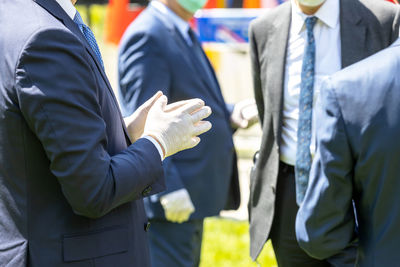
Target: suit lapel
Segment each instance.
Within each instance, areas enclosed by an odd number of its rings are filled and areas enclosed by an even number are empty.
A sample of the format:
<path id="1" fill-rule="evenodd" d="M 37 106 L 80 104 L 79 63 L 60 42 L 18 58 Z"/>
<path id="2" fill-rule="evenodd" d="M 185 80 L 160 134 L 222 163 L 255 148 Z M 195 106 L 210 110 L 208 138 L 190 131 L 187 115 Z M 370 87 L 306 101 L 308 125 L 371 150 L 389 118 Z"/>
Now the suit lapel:
<path id="1" fill-rule="evenodd" d="M 98 69 L 101 74 L 105 80 L 107 80 L 106 76 L 100 62 L 99 62 L 97 57 L 94 53 L 87 41 L 78 27 L 75 23 L 54 0 L 49 1 L 43 0 L 34 0 L 50 13 L 61 21 L 62 21 L 65 26 L 78 37 L 84 46 L 95 62 Z"/>
<path id="2" fill-rule="evenodd" d="M 148 8 L 150 12 L 160 20 L 165 27 L 169 30 L 174 41 L 178 46 L 181 51 L 185 51 L 181 55 L 193 73 L 200 76 L 202 81 L 205 86 L 210 92 L 213 97 L 219 102 L 224 102 L 221 94 L 219 89 L 217 80 L 210 64 L 205 54 L 204 55 L 208 63 L 207 63 L 213 76 L 212 77 L 216 80 L 212 81 L 208 79 L 204 69 L 198 61 L 196 56 L 192 50 L 189 46 L 184 38 L 179 31 L 172 22 L 165 18 L 157 9 L 150 5 Z"/>
<path id="3" fill-rule="evenodd" d="M 265 51 L 267 60 L 267 74 L 266 76 L 269 81 L 268 92 L 270 98 L 269 102 L 272 108 L 273 125 L 275 138 L 280 144 L 280 134 L 282 123 L 283 104 L 284 84 L 285 68 L 287 44 L 288 42 L 291 17 L 291 8 L 288 3 L 283 10 L 279 17 L 277 17 L 269 33 Z"/>
<path id="4" fill-rule="evenodd" d="M 364 58 L 366 47 L 365 39 L 367 30 L 365 25 L 362 24 L 362 18 L 360 13 L 363 8 L 357 1 L 353 0 L 340 0 L 340 18 L 341 50 L 342 68 L 346 67 Z"/>
<path id="5" fill-rule="evenodd" d="M 85 47 L 87 51 L 93 59 L 97 67 L 97 68 L 106 84 L 109 91 L 113 99 L 119 114 L 121 120 L 128 144 L 132 142 L 131 141 L 127 130 L 114 93 L 106 75 L 103 68 L 101 64 L 98 60 L 98 57 L 94 53 L 87 41 L 78 27 L 75 23 L 55 1 L 51 0 L 52 1 L 46 0 L 34 0 L 51 14 L 57 18 L 73 33 L 77 36 Z"/>
<path id="6" fill-rule="evenodd" d="M 189 63 L 188 63 L 195 72 L 201 79 L 205 86 L 210 92 L 213 97 L 219 102 L 221 102 L 220 94 L 218 94 L 219 90 L 218 83 L 215 76 L 212 68 L 206 56 L 202 50 L 202 55 L 206 61 L 206 67 L 210 68 L 208 70 L 204 69 L 203 64 L 200 62 L 192 48 L 188 45 L 179 31 L 175 28 L 175 38 L 181 48 L 185 50 L 185 55 L 186 59 L 189 59 Z M 211 78 L 215 80 L 210 80 L 207 74 L 205 72 L 210 70 Z"/>
<path id="7" fill-rule="evenodd" d="M 170 33 L 173 38 L 175 43 L 179 46 L 180 50 L 184 50 L 184 51 L 188 49 L 187 43 L 173 24 L 172 22 L 165 18 L 166 17 L 162 14 L 155 8 L 151 5 L 149 5 L 148 9 L 151 14 L 159 19 L 161 23 L 165 26 Z M 193 64 L 190 63 L 192 63 L 190 57 L 188 53 L 182 53 L 181 55 L 193 72 L 197 72 L 197 69 L 195 69 Z"/>
<path id="8" fill-rule="evenodd" d="M 226 107 L 225 101 L 223 97 L 222 92 L 217 79 L 216 74 L 207 56 L 204 53 L 204 55 L 206 59 L 207 65 L 211 72 L 212 78 L 214 82 L 216 90 L 217 91 L 213 90 L 213 92 L 215 91 L 217 99 L 218 100 L 219 98 L 219 101 L 223 107 L 227 121 L 230 121 L 230 117 L 231 115 L 227 108 Z"/>

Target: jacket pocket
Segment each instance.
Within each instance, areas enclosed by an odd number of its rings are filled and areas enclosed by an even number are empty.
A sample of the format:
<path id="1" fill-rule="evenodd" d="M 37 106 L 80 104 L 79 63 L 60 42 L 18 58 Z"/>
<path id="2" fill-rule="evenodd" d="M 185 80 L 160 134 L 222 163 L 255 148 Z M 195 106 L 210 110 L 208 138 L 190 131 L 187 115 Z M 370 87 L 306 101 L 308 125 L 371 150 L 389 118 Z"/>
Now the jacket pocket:
<path id="1" fill-rule="evenodd" d="M 63 237 L 63 258 L 64 262 L 68 262 L 85 260 L 103 256 L 125 252 L 128 250 L 129 241 L 128 236 L 129 236 L 127 227 L 120 226 L 107 228 L 96 231 L 89 232 L 81 234 L 65 235 Z"/>

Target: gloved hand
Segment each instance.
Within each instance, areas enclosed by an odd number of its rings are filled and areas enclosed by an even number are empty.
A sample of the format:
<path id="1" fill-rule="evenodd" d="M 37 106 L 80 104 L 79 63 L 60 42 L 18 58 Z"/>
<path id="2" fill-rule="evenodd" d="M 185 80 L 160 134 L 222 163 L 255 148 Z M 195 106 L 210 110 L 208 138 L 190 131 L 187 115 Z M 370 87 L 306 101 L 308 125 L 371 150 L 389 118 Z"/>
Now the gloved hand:
<path id="1" fill-rule="evenodd" d="M 180 223 L 187 221 L 192 213 L 195 211 L 193 204 L 187 190 L 183 188 L 160 197 L 160 201 L 165 213 L 166 219 L 171 222 Z"/>
<path id="2" fill-rule="evenodd" d="M 144 128 L 147 117 L 148 112 L 153 105 L 156 101 L 157 99 L 163 95 L 161 91 L 159 91 L 139 107 L 133 114 L 129 116 L 124 118 L 125 123 L 132 142 L 134 142 L 143 135 Z"/>
<path id="3" fill-rule="evenodd" d="M 200 99 L 193 99 L 182 101 L 168 105 L 166 96 L 163 95 L 156 100 L 153 106 L 149 110 L 145 124 L 143 135 L 151 136 L 159 142 L 164 151 L 164 158 L 183 150 L 194 147 L 200 142 L 200 138 L 197 136 L 209 130 L 212 126 L 210 122 L 201 120 L 211 115 L 211 110 L 209 106 L 204 106 L 204 102 Z"/>
<path id="4" fill-rule="evenodd" d="M 231 115 L 231 122 L 233 127 L 238 128 L 248 128 L 258 122 L 258 112 L 256 104 L 254 100 L 255 99 L 245 99 L 235 104 L 234 109 Z"/>

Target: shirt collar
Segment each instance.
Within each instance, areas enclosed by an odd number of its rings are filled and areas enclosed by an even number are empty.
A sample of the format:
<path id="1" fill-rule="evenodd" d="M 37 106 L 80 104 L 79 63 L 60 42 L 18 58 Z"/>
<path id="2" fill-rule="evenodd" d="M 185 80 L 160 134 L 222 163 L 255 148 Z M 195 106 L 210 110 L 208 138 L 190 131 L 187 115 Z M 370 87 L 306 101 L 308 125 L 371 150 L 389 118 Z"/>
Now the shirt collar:
<path id="1" fill-rule="evenodd" d="M 316 16 L 322 23 L 330 28 L 335 28 L 339 24 L 340 14 L 339 0 L 326 0 L 320 8 L 313 16 Z M 300 9 L 296 4 L 294 0 L 291 0 L 292 10 L 292 31 L 298 34 L 305 29 L 305 19 L 310 16 L 303 13 Z"/>
<path id="2" fill-rule="evenodd" d="M 77 11 L 71 1 L 72 0 L 56 0 L 56 1 L 67 14 L 73 21 L 75 15 Z"/>
<path id="3" fill-rule="evenodd" d="M 150 5 L 151 5 L 163 14 L 170 20 L 183 36 L 187 36 L 188 35 L 188 31 L 190 26 L 188 22 L 187 22 L 177 15 L 163 3 L 155 0 L 151 0 Z"/>

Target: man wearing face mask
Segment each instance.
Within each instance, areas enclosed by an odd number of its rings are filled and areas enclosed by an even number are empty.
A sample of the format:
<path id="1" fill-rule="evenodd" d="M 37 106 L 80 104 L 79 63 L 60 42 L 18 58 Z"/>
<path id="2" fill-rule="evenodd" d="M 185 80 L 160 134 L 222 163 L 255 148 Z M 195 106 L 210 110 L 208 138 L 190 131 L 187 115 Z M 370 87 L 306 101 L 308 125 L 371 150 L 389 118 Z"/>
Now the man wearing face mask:
<path id="1" fill-rule="evenodd" d="M 242 110 L 252 106 L 256 109 L 255 103 L 240 102 L 234 106 L 225 104 L 214 72 L 195 34 L 188 23 L 195 11 L 203 7 L 207 0 L 161 0 L 150 2 L 149 6 L 142 13 L 129 27 L 121 40 L 118 66 L 120 103 L 125 116 L 130 115 L 142 103 L 157 90 L 161 90 L 172 102 L 194 97 L 200 97 L 212 108 L 213 112 L 209 119 L 213 126 L 212 133 L 202 135 L 200 145 L 189 153 L 180 153 L 165 160 L 163 166 L 166 179 L 167 190 L 155 196 L 145 199 L 145 206 L 152 223 L 149 233 L 151 258 L 153 266 L 163 266 L 180 267 L 195 266 L 199 265 L 204 217 L 218 215 L 223 208 L 237 208 L 239 204 L 239 194 L 236 158 L 232 138 L 233 128 L 249 126 L 254 120 L 242 116 Z"/>
<path id="2" fill-rule="evenodd" d="M 335 265 L 339 266 L 354 265 L 355 256 L 351 247 L 327 260 L 317 260 L 310 257 L 298 246 L 295 233 L 295 218 L 307 188 L 309 171 L 315 147 L 315 137 L 313 105 L 318 97 L 321 83 L 324 78 L 388 46 L 398 38 L 399 16 L 398 7 L 385 1 L 371 0 L 290 0 L 253 21 L 250 27 L 251 56 L 255 96 L 263 132 L 260 150 L 252 173 L 249 209 L 250 221 L 251 256 L 255 261 L 267 240 L 271 239 L 279 266 L 324 266 Z"/>

